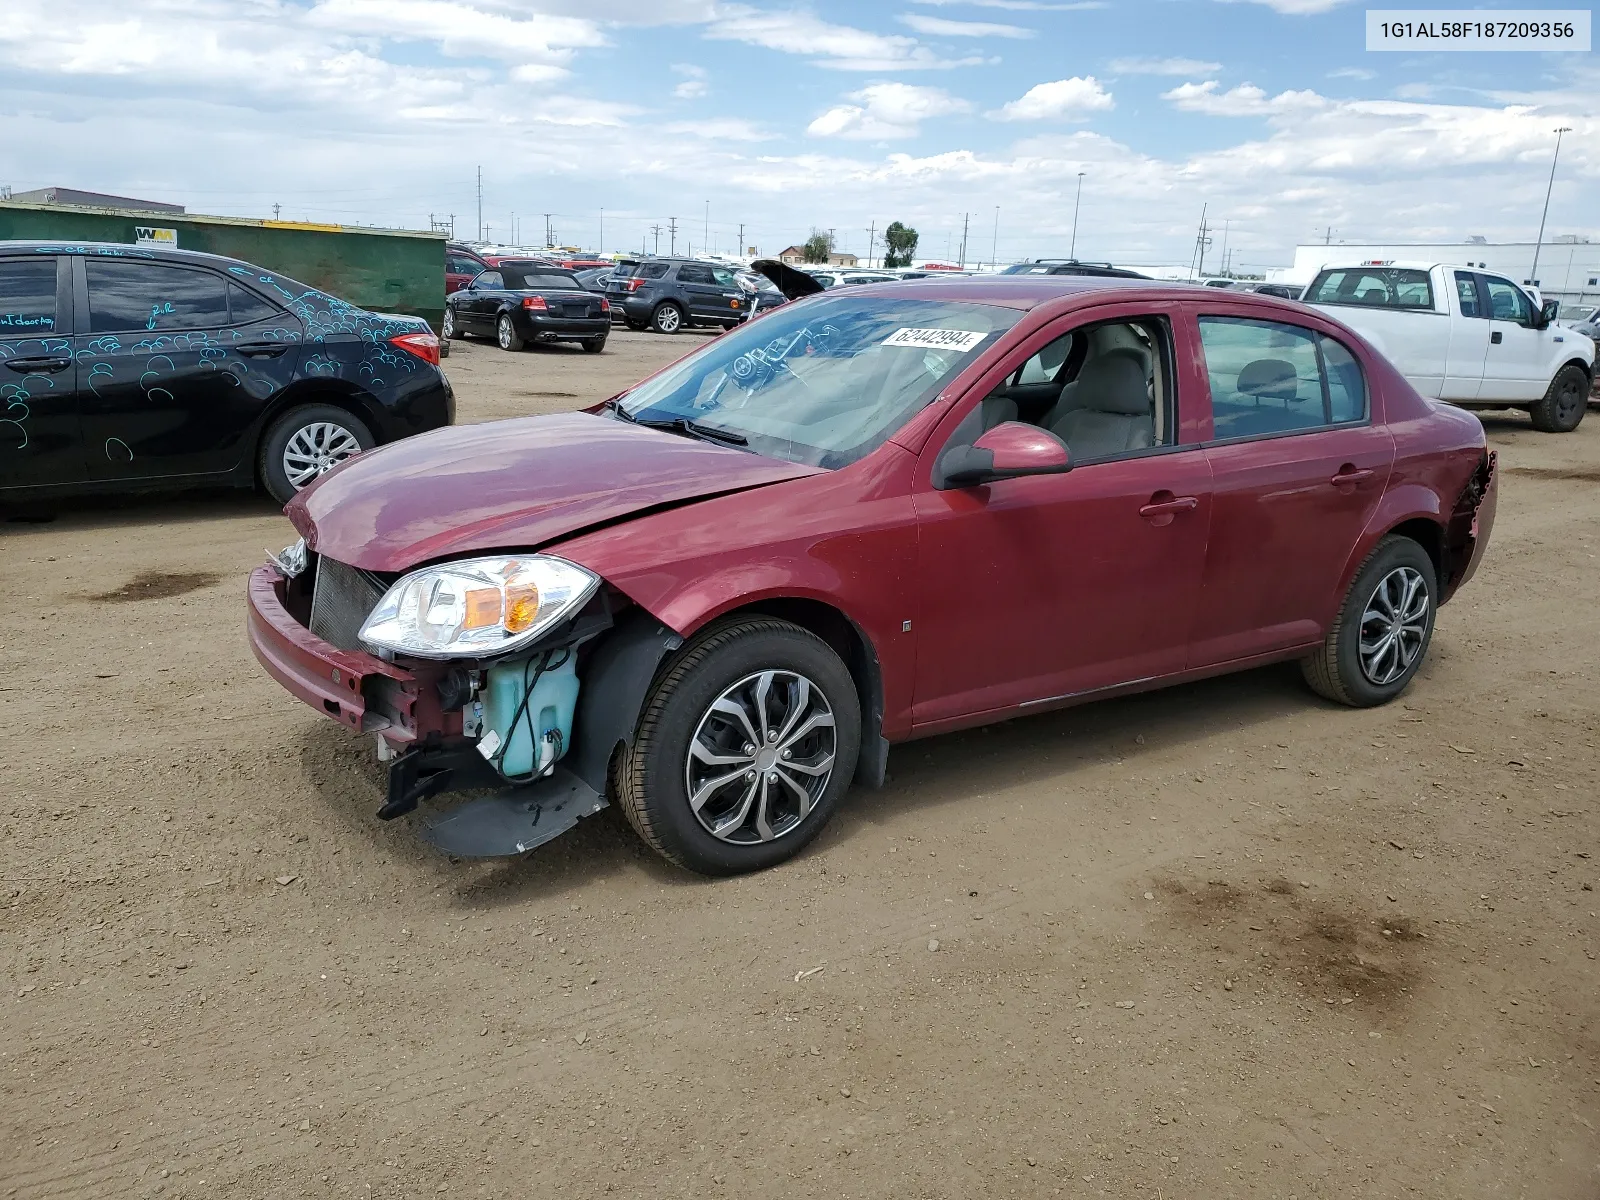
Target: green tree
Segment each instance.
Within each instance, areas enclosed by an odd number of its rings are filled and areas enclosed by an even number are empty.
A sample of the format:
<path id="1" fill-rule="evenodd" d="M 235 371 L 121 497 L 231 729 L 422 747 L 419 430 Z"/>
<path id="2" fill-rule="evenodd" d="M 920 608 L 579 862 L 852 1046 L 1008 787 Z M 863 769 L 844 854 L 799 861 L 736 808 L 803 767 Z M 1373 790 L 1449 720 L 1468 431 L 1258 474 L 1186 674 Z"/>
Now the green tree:
<path id="1" fill-rule="evenodd" d="M 803 254 L 804 262 L 808 264 L 822 264 L 828 262 L 833 249 L 832 240 L 826 232 L 814 230 L 803 244 Z"/>
<path id="2" fill-rule="evenodd" d="M 886 250 L 883 262 L 883 267 L 908 267 L 912 265 L 912 261 L 919 239 L 918 231 L 894 220 L 886 229 L 884 235 Z"/>

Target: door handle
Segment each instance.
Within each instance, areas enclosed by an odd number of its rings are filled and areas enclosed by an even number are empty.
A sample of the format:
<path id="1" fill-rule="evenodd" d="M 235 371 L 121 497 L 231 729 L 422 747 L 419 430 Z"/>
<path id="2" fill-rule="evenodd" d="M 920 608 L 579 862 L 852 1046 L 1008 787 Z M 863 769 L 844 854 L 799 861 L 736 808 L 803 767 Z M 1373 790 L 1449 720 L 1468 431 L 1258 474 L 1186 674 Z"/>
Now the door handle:
<path id="1" fill-rule="evenodd" d="M 49 356 L 39 356 L 4 360 L 7 368 L 20 373 L 55 373 L 65 369 L 71 365 L 71 358 Z"/>
<path id="2" fill-rule="evenodd" d="M 1350 464 L 1346 464 L 1330 479 L 1330 483 L 1337 487 L 1354 486 L 1369 479 L 1374 475 L 1374 471 L 1370 469 L 1359 469 Z"/>
<path id="3" fill-rule="evenodd" d="M 289 343 L 275 342 L 251 342 L 236 344 L 231 348 L 239 354 L 250 357 L 276 357 L 282 355 L 289 347 Z"/>
<path id="4" fill-rule="evenodd" d="M 1169 524 L 1175 516 L 1181 513 L 1194 510 L 1198 505 L 1198 497 L 1190 496 L 1175 497 L 1169 492 L 1157 492 L 1150 501 L 1139 509 L 1139 515 L 1153 525 L 1162 526 Z"/>
<path id="5" fill-rule="evenodd" d="M 1502 344 L 1503 339 L 1503 335 L 1502 331 L 1491 331 L 1490 343 L 1495 345 Z"/>

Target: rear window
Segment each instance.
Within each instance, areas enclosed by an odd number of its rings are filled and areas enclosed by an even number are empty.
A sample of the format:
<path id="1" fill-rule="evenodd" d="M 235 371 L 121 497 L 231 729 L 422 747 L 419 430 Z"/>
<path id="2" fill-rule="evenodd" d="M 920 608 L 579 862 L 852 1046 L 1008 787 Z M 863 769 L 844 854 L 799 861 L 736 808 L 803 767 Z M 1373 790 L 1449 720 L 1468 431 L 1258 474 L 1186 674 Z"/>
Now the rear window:
<path id="1" fill-rule="evenodd" d="M 1434 299 L 1428 272 L 1422 270 L 1380 267 L 1326 269 L 1317 276 L 1303 298 L 1308 303 L 1427 310 L 1434 310 Z"/>
<path id="2" fill-rule="evenodd" d="M 525 271 L 503 265 L 500 269 L 505 281 L 505 286 L 510 289 L 558 289 L 581 290 L 582 286 L 572 272 L 566 271 L 545 269 Z"/>
<path id="3" fill-rule="evenodd" d="M 659 279 L 666 275 L 668 268 L 668 264 L 656 262 L 636 264 L 631 273 L 631 278 L 648 279 Z M 626 269 L 618 271 L 618 277 L 630 277 Z"/>

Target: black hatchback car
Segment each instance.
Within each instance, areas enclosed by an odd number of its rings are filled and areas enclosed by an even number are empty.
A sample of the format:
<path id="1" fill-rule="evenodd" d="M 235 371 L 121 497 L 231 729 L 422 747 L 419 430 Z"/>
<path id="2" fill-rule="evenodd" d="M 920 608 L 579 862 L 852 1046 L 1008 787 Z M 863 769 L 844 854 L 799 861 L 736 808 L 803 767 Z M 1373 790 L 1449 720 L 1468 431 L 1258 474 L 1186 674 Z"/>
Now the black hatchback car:
<path id="1" fill-rule="evenodd" d="M 519 351 L 529 342 L 577 341 L 590 354 L 603 351 L 611 326 L 609 300 L 586 289 L 572 271 L 534 260 L 505 259 L 477 275 L 466 288 L 447 296 L 443 332 L 448 340 L 472 333 L 493 336 L 502 350 Z"/>
<path id="2" fill-rule="evenodd" d="M 671 334 L 685 327 L 717 325 L 731 329 L 743 320 L 752 304 L 752 296 L 739 285 L 737 270 L 723 265 L 693 259 L 651 258 L 620 262 L 606 285 L 606 295 L 629 328 Z"/>
<path id="3" fill-rule="evenodd" d="M 453 422 L 454 395 L 439 366 L 439 341 L 420 317 L 377 315 L 259 266 L 208 254 L 120 245 L 0 242 L 0 503 L 80 491 L 112 491 L 216 485 L 263 486 L 280 503 L 337 463 L 374 446 Z"/>

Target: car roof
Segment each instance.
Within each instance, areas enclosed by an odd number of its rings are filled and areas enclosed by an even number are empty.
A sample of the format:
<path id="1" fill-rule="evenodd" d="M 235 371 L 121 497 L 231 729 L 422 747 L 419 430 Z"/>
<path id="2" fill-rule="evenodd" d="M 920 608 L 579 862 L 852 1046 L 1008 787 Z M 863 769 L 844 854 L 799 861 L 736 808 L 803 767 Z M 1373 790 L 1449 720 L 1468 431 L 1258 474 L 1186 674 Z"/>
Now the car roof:
<path id="1" fill-rule="evenodd" d="M 871 295 L 897 298 L 982 303 L 1025 310 L 1062 301 L 1062 308 L 1078 307 L 1102 299 L 1134 299 L 1155 304 L 1193 302 L 1203 290 L 1189 283 L 1115 277 L 1064 275 L 1006 275 L 998 273 L 951 278 L 932 275 L 919 279 L 871 284 L 849 290 L 851 297 Z M 1298 302 L 1261 293 L 1222 289 L 1205 289 L 1205 301 L 1287 312 L 1306 312 Z"/>
<path id="2" fill-rule="evenodd" d="M 24 253 L 52 254 L 81 254 L 91 257 L 128 258 L 149 261 L 184 262 L 215 267 L 244 266 L 254 270 L 265 269 L 244 260 L 197 251 L 159 247 L 145 247 L 125 243 L 89 242 L 70 239 L 60 239 L 52 241 L 0 241 L 0 255 Z"/>

